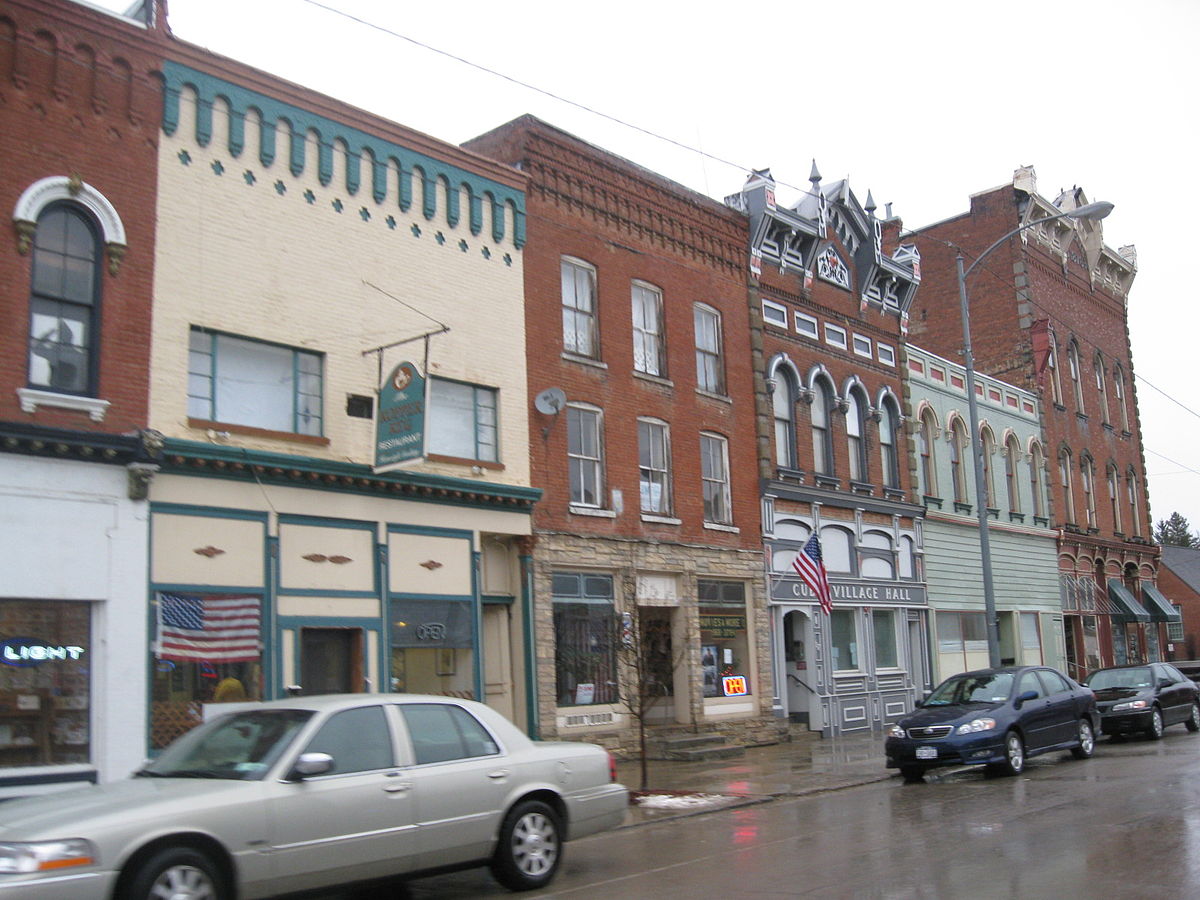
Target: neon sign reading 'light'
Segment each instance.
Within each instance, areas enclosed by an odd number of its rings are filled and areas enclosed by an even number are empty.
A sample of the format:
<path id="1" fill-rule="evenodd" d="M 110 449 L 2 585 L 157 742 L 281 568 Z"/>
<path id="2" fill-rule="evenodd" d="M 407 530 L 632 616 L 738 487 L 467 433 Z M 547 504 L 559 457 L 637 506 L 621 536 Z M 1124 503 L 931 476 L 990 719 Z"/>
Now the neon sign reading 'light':
<path id="1" fill-rule="evenodd" d="M 11 666 L 30 666 L 53 661 L 80 660 L 86 651 L 83 647 L 75 645 L 49 645 L 27 638 L 9 639 L 0 645 L 0 661 Z"/>

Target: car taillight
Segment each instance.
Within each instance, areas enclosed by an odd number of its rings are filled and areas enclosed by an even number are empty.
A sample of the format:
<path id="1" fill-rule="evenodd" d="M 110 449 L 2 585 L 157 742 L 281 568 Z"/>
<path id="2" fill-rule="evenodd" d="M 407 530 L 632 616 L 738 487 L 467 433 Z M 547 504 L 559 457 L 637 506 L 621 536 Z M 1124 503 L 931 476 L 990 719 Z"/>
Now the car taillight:
<path id="1" fill-rule="evenodd" d="M 617 767 L 615 758 L 610 751 L 608 755 L 610 782 L 615 783 L 617 782 Z"/>

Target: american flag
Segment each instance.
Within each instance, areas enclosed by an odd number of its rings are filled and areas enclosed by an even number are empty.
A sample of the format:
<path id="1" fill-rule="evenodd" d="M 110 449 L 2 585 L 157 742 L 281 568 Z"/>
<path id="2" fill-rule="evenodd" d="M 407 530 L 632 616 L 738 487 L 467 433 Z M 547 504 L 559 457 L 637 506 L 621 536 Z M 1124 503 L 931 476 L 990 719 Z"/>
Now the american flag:
<path id="1" fill-rule="evenodd" d="M 261 618 L 260 599 L 255 596 L 197 595 L 160 592 L 158 596 L 158 654 L 159 658 L 183 661 L 232 662 L 257 660 L 260 656 L 260 626 Z"/>
<path id="2" fill-rule="evenodd" d="M 818 536 L 814 533 L 806 544 L 797 554 L 792 564 L 797 573 L 814 592 L 818 598 L 822 612 L 828 616 L 832 611 L 832 597 Z"/>

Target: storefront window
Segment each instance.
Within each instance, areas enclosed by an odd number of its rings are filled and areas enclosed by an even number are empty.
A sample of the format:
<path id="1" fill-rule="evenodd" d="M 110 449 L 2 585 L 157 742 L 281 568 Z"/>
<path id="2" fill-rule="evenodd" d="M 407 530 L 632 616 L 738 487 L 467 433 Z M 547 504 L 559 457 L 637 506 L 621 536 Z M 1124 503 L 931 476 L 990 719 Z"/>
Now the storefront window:
<path id="1" fill-rule="evenodd" d="M 391 690 L 398 692 L 433 694 L 474 700 L 474 627 L 473 604 L 468 600 L 406 600 L 393 600 L 391 607 Z"/>
<path id="2" fill-rule="evenodd" d="M 261 597 L 254 595 L 192 594 L 161 590 L 155 597 L 156 639 L 152 661 L 151 748 L 159 750 L 203 720 L 203 704 L 262 699 L 261 620 Z"/>
<path id="3" fill-rule="evenodd" d="M 750 675 L 751 665 L 747 627 L 747 614 L 744 583 L 699 579 L 698 591 L 703 693 L 705 697 L 740 696 L 751 693 Z"/>
<path id="4" fill-rule="evenodd" d="M 881 610 L 877 609 L 872 611 L 872 618 L 876 664 L 876 668 L 899 668 L 896 629 L 896 614 L 894 610 Z"/>
<path id="5" fill-rule="evenodd" d="M 618 628 L 613 599 L 612 576 L 580 573 L 553 573 L 552 580 L 557 700 L 559 707 L 614 703 L 618 701 L 616 657 Z"/>
<path id="6" fill-rule="evenodd" d="M 855 610 L 834 609 L 830 617 L 832 668 L 836 671 L 853 671 L 860 669 L 858 631 Z"/>
<path id="7" fill-rule="evenodd" d="M 0 600 L 0 768 L 90 762 L 90 737 L 89 730 L 91 653 L 89 604 L 83 602 Z"/>
<path id="8" fill-rule="evenodd" d="M 1020 620 L 1021 636 L 1023 653 L 1022 662 L 1026 664 L 1042 664 L 1042 657 L 1041 644 L 1037 613 L 1020 613 Z"/>
<path id="9" fill-rule="evenodd" d="M 979 613 L 938 612 L 937 623 L 939 675 L 944 678 L 957 673 L 987 667 L 989 656 L 988 652 L 985 614 Z"/>

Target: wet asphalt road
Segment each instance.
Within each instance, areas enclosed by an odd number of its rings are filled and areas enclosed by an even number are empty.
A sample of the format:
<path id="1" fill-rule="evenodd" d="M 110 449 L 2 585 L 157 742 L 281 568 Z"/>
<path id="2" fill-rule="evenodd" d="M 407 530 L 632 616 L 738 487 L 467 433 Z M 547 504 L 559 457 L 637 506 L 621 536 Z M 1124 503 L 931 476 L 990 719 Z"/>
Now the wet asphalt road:
<path id="1" fill-rule="evenodd" d="M 551 888 L 525 897 L 680 898 L 762 897 L 931 898 L 1152 898 L 1159 899 L 1200 897 L 1200 737 L 1172 727 L 1162 741 L 1099 742 L 1093 759 L 1079 762 L 1064 753 L 1035 758 L 1018 778 L 991 778 L 976 770 L 960 770 L 928 778 L 925 784 L 904 785 L 899 778 L 811 797 L 787 799 L 619 830 L 568 844 L 564 866 Z M 371 896 L 380 900 L 433 900 L 511 896 L 482 869 L 417 880 Z"/>

